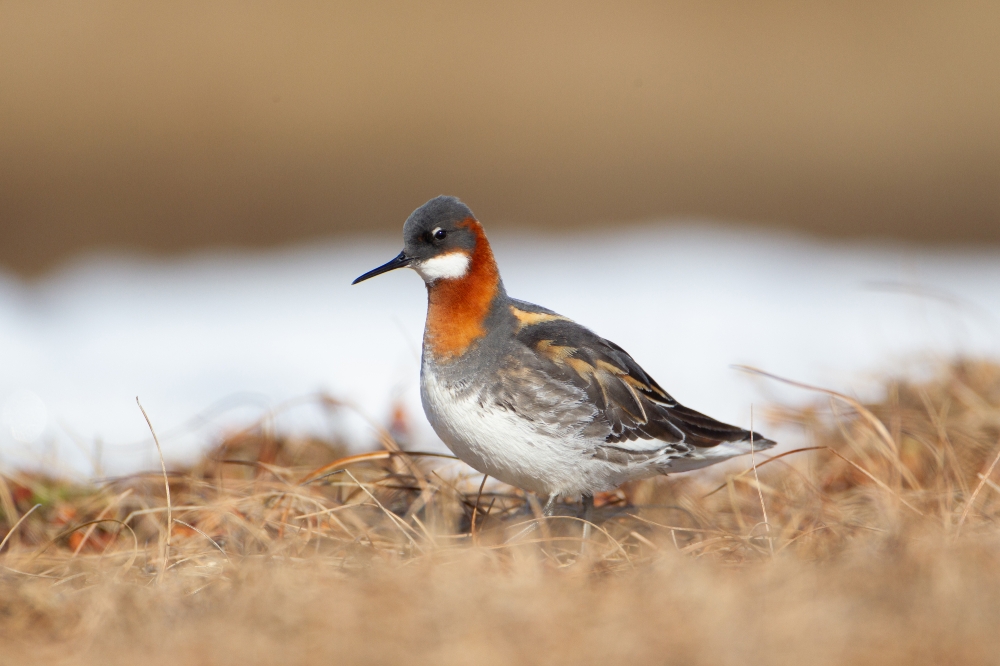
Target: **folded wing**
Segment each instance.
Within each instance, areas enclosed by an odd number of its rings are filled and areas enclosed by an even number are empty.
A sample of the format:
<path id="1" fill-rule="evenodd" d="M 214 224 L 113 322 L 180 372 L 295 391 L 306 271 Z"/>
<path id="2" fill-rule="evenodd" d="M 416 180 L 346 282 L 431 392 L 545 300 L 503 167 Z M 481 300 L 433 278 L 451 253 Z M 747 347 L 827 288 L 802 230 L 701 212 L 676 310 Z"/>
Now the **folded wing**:
<path id="1" fill-rule="evenodd" d="M 583 326 L 531 304 L 516 301 L 514 313 L 519 323 L 516 337 L 533 361 L 529 367 L 538 385 L 563 386 L 571 393 L 578 392 L 586 396 L 593 409 L 588 429 L 593 435 L 602 434 L 604 442 L 596 454 L 616 462 L 637 462 L 664 454 L 666 449 L 677 455 L 730 443 L 750 441 L 750 431 L 720 422 L 680 404 L 667 393 L 619 346 L 598 336 Z M 774 443 L 753 432 L 758 449 L 768 448 Z"/>

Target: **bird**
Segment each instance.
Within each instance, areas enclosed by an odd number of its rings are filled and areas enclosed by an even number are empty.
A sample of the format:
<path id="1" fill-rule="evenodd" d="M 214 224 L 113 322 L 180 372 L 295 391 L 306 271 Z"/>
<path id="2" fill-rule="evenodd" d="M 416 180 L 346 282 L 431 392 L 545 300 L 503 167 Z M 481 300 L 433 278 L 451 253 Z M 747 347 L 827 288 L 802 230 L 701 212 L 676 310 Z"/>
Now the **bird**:
<path id="1" fill-rule="evenodd" d="M 556 499 L 581 500 L 592 511 L 594 494 L 614 490 L 628 481 L 702 468 L 741 455 L 771 448 L 776 442 L 750 431 L 721 422 L 678 403 L 623 348 L 552 310 L 508 296 L 483 226 L 466 204 L 452 196 L 437 196 L 416 209 L 403 224 L 403 249 L 396 257 L 353 280 L 353 285 L 404 266 L 415 271 L 426 284 L 428 305 L 422 346 L 420 393 L 425 416 L 444 444 L 460 459 L 479 472 L 546 499 L 544 514 L 550 516 Z"/>

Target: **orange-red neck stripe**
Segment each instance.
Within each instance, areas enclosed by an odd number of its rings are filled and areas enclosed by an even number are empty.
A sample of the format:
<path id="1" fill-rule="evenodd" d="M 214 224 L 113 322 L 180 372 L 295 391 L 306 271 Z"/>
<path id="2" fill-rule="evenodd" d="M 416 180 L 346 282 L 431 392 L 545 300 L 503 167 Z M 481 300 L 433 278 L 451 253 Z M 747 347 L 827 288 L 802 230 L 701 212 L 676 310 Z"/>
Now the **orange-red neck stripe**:
<path id="1" fill-rule="evenodd" d="M 462 278 L 438 280 L 428 286 L 428 310 L 425 331 L 425 345 L 437 359 L 445 359 L 463 354 L 472 343 L 485 335 L 485 320 L 489 313 L 491 304 L 498 291 L 500 282 L 499 273 L 490 247 L 482 227 L 476 219 L 468 218 L 460 224 L 470 229 L 477 239 L 466 274 Z"/>

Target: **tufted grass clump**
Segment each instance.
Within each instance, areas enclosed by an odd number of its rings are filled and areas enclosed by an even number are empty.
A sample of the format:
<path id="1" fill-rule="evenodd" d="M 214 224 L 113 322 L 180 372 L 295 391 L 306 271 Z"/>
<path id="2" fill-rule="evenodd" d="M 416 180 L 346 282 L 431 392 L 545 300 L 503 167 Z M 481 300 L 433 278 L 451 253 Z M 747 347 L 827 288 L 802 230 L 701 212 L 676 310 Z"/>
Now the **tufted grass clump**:
<path id="1" fill-rule="evenodd" d="M 827 391 L 806 408 L 772 407 L 766 415 L 773 429 L 801 432 L 804 445 L 745 457 L 724 468 L 639 482 L 600 496 L 587 540 L 577 504 L 563 503 L 554 517 L 541 518 L 537 499 L 474 473 L 447 456 L 405 451 L 387 431 L 380 431 L 382 450 L 351 456 L 337 442 L 275 436 L 262 425 L 229 436 L 192 468 L 80 483 L 7 470 L 0 480 L 0 663 L 394 663 L 810 663 L 980 663 L 994 659 L 1000 648 L 1000 470 L 1000 365 L 960 359 L 926 381 L 886 380 L 883 400 L 869 404 Z"/>

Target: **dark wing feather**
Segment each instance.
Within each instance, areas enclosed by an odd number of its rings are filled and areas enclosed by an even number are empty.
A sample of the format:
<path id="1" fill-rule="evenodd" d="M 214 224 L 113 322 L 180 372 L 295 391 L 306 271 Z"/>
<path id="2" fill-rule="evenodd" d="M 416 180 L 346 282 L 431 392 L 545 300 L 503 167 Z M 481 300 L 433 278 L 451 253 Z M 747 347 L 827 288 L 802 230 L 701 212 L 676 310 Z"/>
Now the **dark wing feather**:
<path id="1" fill-rule="evenodd" d="M 585 392 L 597 409 L 595 418 L 605 422 L 609 430 L 605 455 L 612 457 L 634 456 L 663 449 L 659 442 L 673 444 L 675 449 L 688 451 L 692 447 L 712 447 L 722 443 L 742 441 L 750 438 L 750 431 L 720 422 L 680 404 L 667 393 L 619 346 L 598 336 L 585 327 L 536 306 L 516 301 L 514 306 L 522 312 L 548 316 L 520 316 L 516 339 L 533 353 L 536 369 L 562 382 L 567 382 Z M 613 446 L 630 441 L 628 446 Z M 648 440 L 648 446 L 642 446 L 643 440 Z M 764 439 L 755 433 L 754 438 Z"/>

